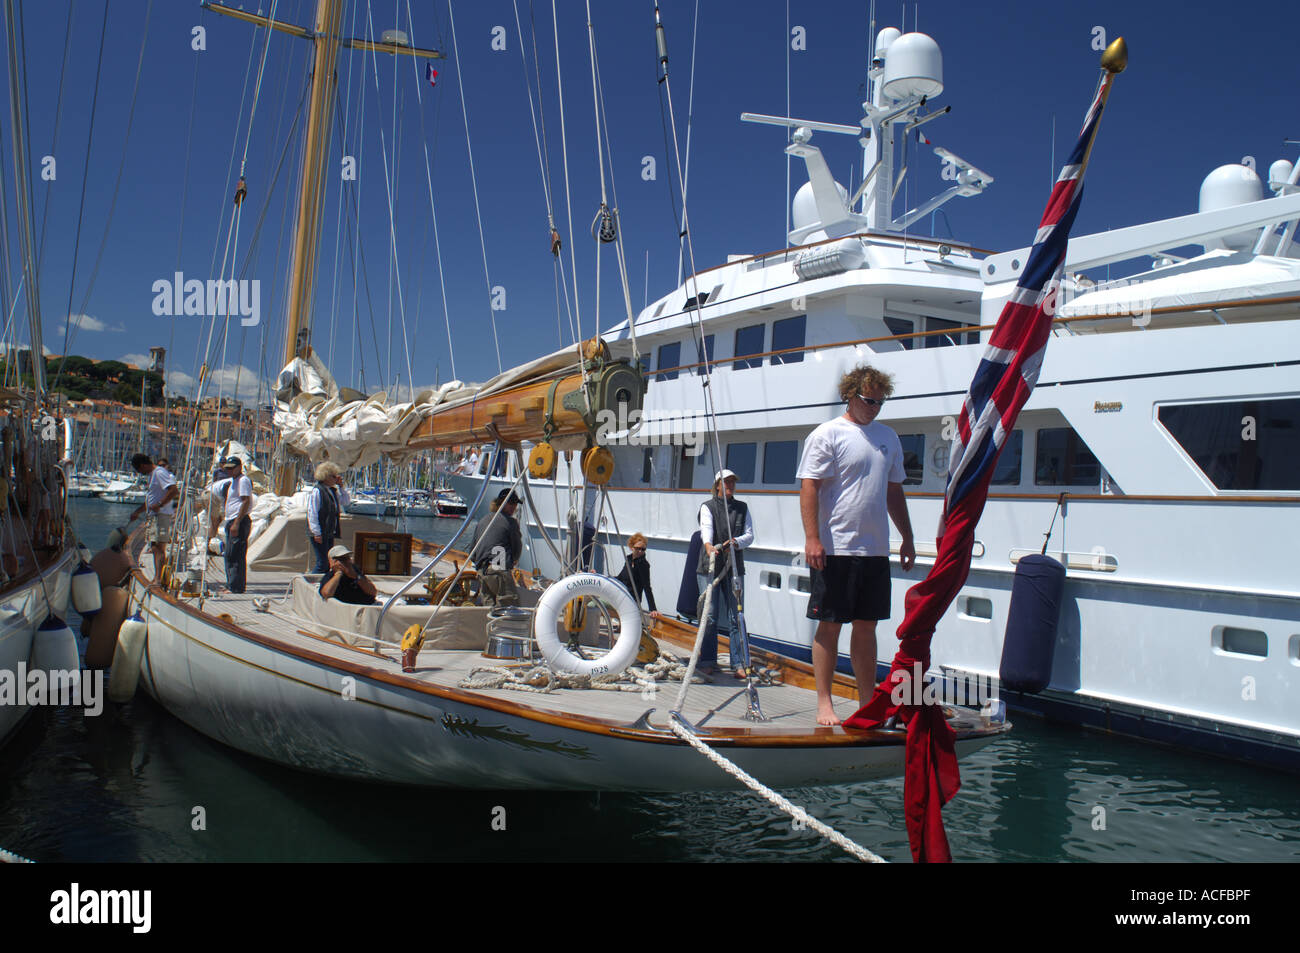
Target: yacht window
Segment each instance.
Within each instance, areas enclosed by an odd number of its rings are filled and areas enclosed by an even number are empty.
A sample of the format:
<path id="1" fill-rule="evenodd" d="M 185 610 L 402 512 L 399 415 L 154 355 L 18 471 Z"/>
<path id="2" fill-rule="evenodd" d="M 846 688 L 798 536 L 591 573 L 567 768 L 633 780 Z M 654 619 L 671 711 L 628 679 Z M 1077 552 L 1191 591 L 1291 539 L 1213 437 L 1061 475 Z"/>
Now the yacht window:
<path id="1" fill-rule="evenodd" d="M 971 344 L 978 343 L 979 337 L 977 332 L 971 331 L 966 333 L 936 334 L 922 339 L 925 343 L 926 348 L 951 346 L 961 344 Z M 925 320 L 925 331 L 953 330 L 960 329 L 968 326 L 955 321 L 927 316 Z"/>
<path id="2" fill-rule="evenodd" d="M 1008 438 L 997 461 L 991 481 L 991 485 L 1017 485 L 1021 479 L 1023 451 L 1023 430 L 1014 430 Z"/>
<path id="3" fill-rule="evenodd" d="M 795 480 L 798 458 L 798 440 L 787 441 L 766 441 L 764 447 L 763 484 L 792 484 Z"/>
<path id="4" fill-rule="evenodd" d="M 1061 486 L 1100 486 L 1100 464 L 1084 442 L 1071 427 L 1042 429 L 1038 431 L 1035 470 L 1035 481 L 1036 485 Z"/>
<path id="5" fill-rule="evenodd" d="M 1223 490 L 1300 490 L 1300 397 L 1221 402 L 1158 407 L 1158 419 L 1216 488 Z"/>
<path id="6" fill-rule="evenodd" d="M 920 485 L 923 480 L 924 468 L 925 434 L 898 435 L 903 451 L 903 462 L 906 475 L 902 485 L 907 486 Z"/>
<path id="7" fill-rule="evenodd" d="M 644 484 L 648 484 L 652 482 L 653 465 L 653 448 L 647 447 L 643 449 L 643 454 L 641 482 Z"/>
<path id="8" fill-rule="evenodd" d="M 705 360 L 707 354 L 707 360 L 711 365 L 715 358 L 715 349 L 714 347 L 715 337 L 712 333 L 704 336 L 704 349 L 702 354 L 700 350 L 698 340 L 696 344 L 696 361 L 702 365 Z M 702 366 L 696 369 L 698 374 L 703 374 L 704 369 Z"/>
<path id="9" fill-rule="evenodd" d="M 903 335 L 915 333 L 915 326 L 912 320 L 885 316 L 883 321 L 892 335 Z M 905 338 L 898 342 L 905 349 L 912 349 L 915 345 L 916 338 Z"/>
<path id="10" fill-rule="evenodd" d="M 759 324 L 737 329 L 735 337 L 734 357 L 741 358 L 762 352 L 765 333 L 765 325 Z M 759 367 L 763 364 L 761 358 L 746 360 L 737 360 L 733 362 L 733 370 L 739 370 Z"/>
<path id="11" fill-rule="evenodd" d="M 678 452 L 677 485 L 678 489 L 689 489 L 693 487 L 693 470 L 697 459 L 688 454 L 689 447 L 681 446 Z M 701 453 L 700 458 L 704 458 Z"/>
<path id="12" fill-rule="evenodd" d="M 755 479 L 757 443 L 729 443 L 726 450 L 726 468 L 736 473 L 738 484 L 753 484 Z"/>
<path id="13" fill-rule="evenodd" d="M 771 350 L 778 351 L 789 348 L 801 348 L 805 345 L 806 325 L 806 315 L 798 315 L 793 317 L 776 321 L 773 325 Z M 805 354 L 800 350 L 791 353 L 783 354 L 774 354 L 769 358 L 772 365 L 803 362 Z"/>
<path id="14" fill-rule="evenodd" d="M 678 373 L 677 369 L 681 363 L 681 341 L 662 345 L 658 350 L 658 361 L 657 366 L 660 372 L 654 377 L 657 382 L 677 379 Z M 665 371 L 665 368 L 672 368 L 674 369 Z"/>

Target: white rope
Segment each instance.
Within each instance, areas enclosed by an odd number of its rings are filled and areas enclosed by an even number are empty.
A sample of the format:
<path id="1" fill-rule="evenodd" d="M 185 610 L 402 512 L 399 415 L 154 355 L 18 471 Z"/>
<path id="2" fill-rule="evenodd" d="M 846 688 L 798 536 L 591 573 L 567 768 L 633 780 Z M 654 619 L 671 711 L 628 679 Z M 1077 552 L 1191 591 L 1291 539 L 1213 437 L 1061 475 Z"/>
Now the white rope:
<path id="1" fill-rule="evenodd" d="M 566 198 L 566 211 L 570 244 L 570 272 L 573 283 L 573 305 L 575 332 L 574 343 L 578 342 L 582 339 L 580 305 L 577 277 L 575 232 L 573 224 L 571 188 L 567 155 L 567 130 L 564 113 L 564 101 L 558 41 L 558 19 L 555 0 L 552 0 L 552 8 L 558 102 Z"/>
<path id="2" fill-rule="evenodd" d="M 803 825 L 812 829 L 824 838 L 862 862 L 886 863 L 886 861 L 832 828 L 808 814 L 806 811 L 766 786 L 705 744 L 674 717 L 670 717 L 669 724 L 672 731 L 728 774 L 740 781 L 773 805 Z"/>

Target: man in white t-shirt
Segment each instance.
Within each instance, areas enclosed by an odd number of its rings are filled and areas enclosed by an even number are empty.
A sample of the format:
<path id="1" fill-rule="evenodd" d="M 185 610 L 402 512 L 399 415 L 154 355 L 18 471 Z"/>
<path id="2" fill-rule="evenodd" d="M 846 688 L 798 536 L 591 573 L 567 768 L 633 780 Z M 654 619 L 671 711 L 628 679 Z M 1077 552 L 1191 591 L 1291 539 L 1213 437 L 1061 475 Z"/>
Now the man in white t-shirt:
<path id="1" fill-rule="evenodd" d="M 155 581 L 159 580 L 162 568 L 166 559 L 166 542 L 171 534 L 176 500 L 179 496 L 179 489 L 173 476 L 167 469 L 154 463 L 146 453 L 136 453 L 130 463 L 137 473 L 148 477 L 145 502 L 132 513 L 130 519 L 134 520 L 144 514 L 148 514 L 147 536 L 153 560 Z"/>
<path id="2" fill-rule="evenodd" d="M 874 420 L 894 388 L 891 376 L 864 364 L 843 375 L 838 392 L 847 405 L 845 414 L 819 426 L 806 440 L 797 476 L 801 480 L 800 505 L 812 588 L 806 616 L 819 622 L 812 649 L 818 703 L 817 724 L 831 726 L 841 723 L 833 710 L 831 690 L 842 623 L 852 624 L 850 656 L 862 704 L 870 698 L 875 686 L 877 621 L 890 615 L 889 516 L 902 535 L 900 562 L 903 570 L 911 570 L 915 560 L 914 541 L 902 485 L 905 478 L 900 440 L 891 428 Z"/>
<path id="3" fill-rule="evenodd" d="M 246 555 L 251 526 L 252 487 L 251 481 L 243 472 L 243 462 L 238 456 L 229 456 L 223 461 L 222 468 L 230 482 L 224 493 L 224 518 L 226 525 L 227 542 L 224 555 L 228 590 L 236 594 L 245 592 L 246 576 Z"/>

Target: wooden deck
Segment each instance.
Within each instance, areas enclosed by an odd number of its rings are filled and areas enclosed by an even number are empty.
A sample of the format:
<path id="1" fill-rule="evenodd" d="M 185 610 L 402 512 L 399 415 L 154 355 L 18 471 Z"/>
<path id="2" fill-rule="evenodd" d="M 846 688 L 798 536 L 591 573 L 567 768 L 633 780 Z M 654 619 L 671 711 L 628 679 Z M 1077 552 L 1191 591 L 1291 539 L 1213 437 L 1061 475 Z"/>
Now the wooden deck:
<path id="1" fill-rule="evenodd" d="M 531 665 L 484 658 L 478 650 L 425 649 L 419 654 L 416 671 L 402 677 L 528 707 L 544 714 L 594 718 L 630 727 L 650 709 L 649 726 L 666 730 L 668 711 L 674 707 L 680 687 L 679 681 L 662 681 L 653 692 L 640 689 L 623 691 L 559 688 L 547 693 L 506 689 L 460 689 L 460 684 L 475 668 L 492 666 L 527 670 Z M 304 650 L 401 677 L 399 648 L 367 639 L 351 645 L 327 636 L 327 627 L 297 612 L 289 592 L 294 573 L 249 571 L 245 594 L 234 594 L 223 591 L 202 601 L 202 612 L 213 617 L 227 616 L 234 625 Z M 682 714 L 699 728 L 714 731 L 765 729 L 780 735 L 843 735 L 843 731 L 816 726 L 816 696 L 806 674 L 787 683 L 759 687 L 760 704 L 769 722 L 757 723 L 744 719 L 747 704 L 744 683 L 727 675 L 715 676 L 712 683 L 692 683 Z M 689 642 L 675 642 L 694 633 L 677 623 L 660 624 L 656 632 L 661 648 L 684 661 L 690 654 Z M 836 713 L 844 719 L 858 709 L 851 681 L 839 675 L 836 687 L 836 700 Z M 209 586 L 225 581 L 218 560 L 211 561 L 207 576 Z M 402 583 L 398 578 L 380 578 L 380 601 Z M 150 555 L 143 552 L 139 569 L 152 578 Z M 427 557 L 415 555 L 413 572 L 427 562 Z M 198 599 L 181 599 L 186 603 L 198 608 Z M 269 600 L 264 612 L 254 601 Z"/>

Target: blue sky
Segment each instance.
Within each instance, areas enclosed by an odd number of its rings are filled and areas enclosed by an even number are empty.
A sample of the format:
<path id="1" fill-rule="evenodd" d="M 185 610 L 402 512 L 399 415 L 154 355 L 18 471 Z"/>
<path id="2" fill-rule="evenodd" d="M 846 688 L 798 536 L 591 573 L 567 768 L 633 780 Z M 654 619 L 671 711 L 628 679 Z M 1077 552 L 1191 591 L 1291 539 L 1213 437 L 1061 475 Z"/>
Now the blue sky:
<path id="1" fill-rule="evenodd" d="M 255 396 L 259 376 L 279 371 L 298 143 L 292 142 L 273 190 L 274 174 L 305 88 L 309 43 L 275 33 L 250 134 L 252 88 L 266 33 L 178 0 L 114 0 L 108 13 L 97 105 L 91 113 L 105 6 L 98 0 L 76 0 L 63 71 L 69 5 L 53 0 L 25 5 L 26 73 L 37 232 L 43 235 L 41 291 L 45 345 L 61 354 L 67 315 L 76 315 L 69 352 L 131 360 L 155 344 L 169 348 L 170 385 L 187 398 L 208 344 L 209 324 L 198 316 L 155 316 L 153 284 L 180 270 L 188 280 L 219 277 L 213 262 L 226 238 L 236 166 L 247 145 L 248 192 L 236 247 L 243 277 L 260 281 L 260 325 L 232 330 L 209 357 L 227 393 Z M 343 384 L 368 388 L 450 378 L 484 380 L 498 370 L 493 318 L 505 367 L 561 344 L 544 195 L 528 102 L 535 78 L 528 2 L 521 0 L 526 71 L 512 2 L 480 0 L 452 7 L 459 57 L 437 62 L 438 88 L 423 86 L 423 64 L 343 50 L 339 59 L 340 109 L 350 129 L 332 140 L 318 266 L 313 341 Z M 877 4 L 877 28 L 915 21 L 943 47 L 947 116 L 925 127 L 929 137 L 996 177 L 984 197 L 952 200 L 934 222 L 934 233 L 997 251 L 1029 243 L 1050 183 L 1053 116 L 1057 160 L 1068 150 L 1096 82 L 1095 29 L 1130 41 L 1131 66 L 1118 82 L 1100 132 L 1076 235 L 1195 211 L 1200 180 L 1216 166 L 1253 157 L 1262 176 L 1275 158 L 1295 159 L 1300 126 L 1287 105 L 1296 81 L 1294 44 L 1300 13 L 1284 4 L 1257 15 L 1220 3 L 929 3 Z M 740 123 L 740 112 L 786 112 L 787 4 L 770 0 L 701 0 L 695 51 L 689 206 L 698 266 L 784 246 L 786 161 L 781 129 Z M 634 308 L 677 284 L 676 235 L 656 69 L 651 0 L 592 0 L 609 135 Z M 578 293 L 584 334 L 594 328 L 596 264 L 588 228 L 601 200 L 583 3 L 559 0 L 559 44 L 574 228 L 567 222 L 551 5 L 534 5 L 549 159 L 560 231 L 578 252 Z M 803 118 L 856 124 L 870 43 L 867 2 L 792 3 L 789 26 L 802 28 L 807 49 L 789 52 L 790 113 Z M 453 51 L 452 20 L 445 0 L 404 1 L 346 5 L 342 33 L 359 37 L 399 25 L 417 45 Z M 683 138 L 691 89 L 695 0 L 664 0 L 674 102 Z M 938 159 L 912 146 L 904 210 L 943 188 Z M 505 289 L 504 310 L 491 311 L 470 174 L 458 74 L 463 80 L 490 285 Z M 818 135 L 837 179 L 860 178 L 862 157 L 849 137 Z M 624 316 L 613 255 L 605 253 L 601 277 L 600 325 L 607 328 Z M 357 178 L 343 198 L 359 202 L 359 225 L 339 212 L 343 154 L 357 159 Z M 450 323 L 449 349 L 425 166 L 427 145 Z M 309 25 L 312 2 L 279 0 L 277 17 Z M 353 289 L 349 233 L 365 258 L 366 280 Z M 2 120 L 6 187 L 12 190 L 8 110 Z M 145 28 L 147 36 L 129 140 L 127 122 Z M 7 197 L 12 263 L 18 265 L 12 191 Z M 394 194 L 395 266 L 390 245 L 389 188 Z M 205 51 L 191 49 L 194 26 L 205 27 Z M 46 155 L 55 158 L 53 182 L 39 176 Z M 656 179 L 641 176 L 647 155 L 656 161 Z M 120 167 L 121 179 L 110 229 L 105 233 Z M 805 181 L 800 162 L 793 168 L 792 190 Z M 929 217 L 913 229 L 930 235 Z"/>

